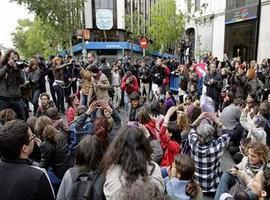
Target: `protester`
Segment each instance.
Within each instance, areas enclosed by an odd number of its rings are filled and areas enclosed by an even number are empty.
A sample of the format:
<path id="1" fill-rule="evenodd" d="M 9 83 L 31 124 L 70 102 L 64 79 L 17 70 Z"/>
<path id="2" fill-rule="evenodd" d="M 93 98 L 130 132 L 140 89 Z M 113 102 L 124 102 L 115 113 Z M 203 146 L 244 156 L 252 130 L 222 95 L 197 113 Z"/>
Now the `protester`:
<path id="1" fill-rule="evenodd" d="M 88 99 L 89 105 L 95 100 L 104 100 L 107 102 L 111 101 L 110 100 L 110 97 L 108 91 L 110 87 L 110 84 L 107 77 L 102 72 L 96 65 L 92 65 L 89 69 L 89 70 L 91 74 L 91 82 Z"/>
<path id="2" fill-rule="evenodd" d="M 15 120 L 8 122 L 1 128 L 0 133 L 0 152 L 1 156 L 0 169 L 0 180 L 1 178 L 0 186 L 1 188 L 0 193 L 1 199 L 6 200 L 12 199 L 13 200 L 27 200 L 31 199 L 36 200 L 55 200 L 54 193 L 47 175 L 41 168 L 32 166 L 28 156 L 32 153 L 36 136 L 32 133 L 31 129 L 27 126 L 25 122 L 18 120 Z"/>
<path id="3" fill-rule="evenodd" d="M 74 199 L 79 197 L 75 192 L 77 188 L 74 187 L 80 187 L 76 183 L 79 175 L 85 174 L 89 174 L 88 177 L 92 179 L 92 186 L 88 189 L 89 193 L 87 193 L 87 198 L 95 200 L 106 200 L 103 191 L 103 185 L 105 181 L 105 177 L 101 173 L 101 167 L 100 163 L 106 151 L 107 145 L 108 147 L 107 135 L 106 131 L 100 127 L 97 128 L 94 136 L 89 135 L 81 140 L 76 151 L 75 163 L 75 167 L 70 168 L 65 174 L 61 183 L 57 197 L 57 200 L 67 200 L 72 198 Z M 92 192 L 90 192 L 91 188 Z"/>
<path id="4" fill-rule="evenodd" d="M 106 199 L 121 199 L 121 191 L 132 186 L 137 180 L 141 180 L 145 183 L 151 182 L 157 187 L 160 192 L 164 192 L 164 186 L 159 166 L 151 160 L 151 154 L 152 150 L 143 131 L 137 127 L 132 126 L 128 127 L 124 127 L 109 147 L 103 159 L 104 165 L 104 172 L 106 175 L 106 180 L 104 186 L 104 192 Z"/>
<path id="5" fill-rule="evenodd" d="M 78 106 L 79 106 L 79 101 L 78 97 L 74 94 L 73 94 L 69 96 L 67 100 L 68 105 L 68 109 L 66 114 L 67 116 L 67 120 L 69 126 L 73 120 L 74 120 L 76 111 Z"/>
<path id="6" fill-rule="evenodd" d="M 23 69 L 25 66 L 24 64 L 20 62 L 20 58 L 18 53 L 14 50 L 10 50 L 6 52 L 6 53 L 3 57 L 0 68 L 0 111 L 9 108 L 13 109 L 17 114 L 19 119 L 21 119 L 26 120 L 25 109 L 25 105 L 22 96 L 22 92 L 20 86 L 24 84 L 26 80 L 26 75 Z"/>

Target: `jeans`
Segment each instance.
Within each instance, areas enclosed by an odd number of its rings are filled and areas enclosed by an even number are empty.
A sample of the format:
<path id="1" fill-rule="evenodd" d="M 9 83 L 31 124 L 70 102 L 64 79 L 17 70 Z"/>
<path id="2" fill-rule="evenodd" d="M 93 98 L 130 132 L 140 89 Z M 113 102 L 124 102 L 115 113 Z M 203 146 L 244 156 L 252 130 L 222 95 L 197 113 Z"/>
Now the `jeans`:
<path id="1" fill-rule="evenodd" d="M 80 101 L 80 105 L 84 105 L 87 106 L 88 100 L 88 95 L 85 95 L 81 93 Z"/>
<path id="2" fill-rule="evenodd" d="M 49 168 L 47 172 L 48 174 L 48 176 L 53 187 L 55 193 L 56 195 L 58 191 L 62 180 L 59 178 L 53 173 L 51 168 Z"/>
<path id="3" fill-rule="evenodd" d="M 25 104 L 23 100 L 24 99 L 19 99 L 15 101 L 11 100 L 13 101 L 0 100 L 0 111 L 1 111 L 8 108 L 11 109 L 13 109 L 17 115 L 18 120 L 19 119 L 26 120 Z"/>
<path id="4" fill-rule="evenodd" d="M 114 93 L 113 102 L 114 108 L 118 109 L 120 106 L 122 96 L 121 91 L 120 85 L 119 87 L 114 86 Z"/>
<path id="5" fill-rule="evenodd" d="M 38 101 L 41 91 L 40 93 L 40 89 L 35 89 L 32 93 L 32 97 L 31 101 L 34 107 L 34 115 L 35 115 L 39 105 L 38 106 Z"/>
<path id="6" fill-rule="evenodd" d="M 219 200 L 220 196 L 224 193 L 229 193 L 230 188 L 236 184 L 236 178 L 231 174 L 227 172 L 224 172 L 219 183 L 219 185 L 216 192 L 214 200 Z"/>
<path id="7" fill-rule="evenodd" d="M 57 97 L 56 105 L 58 110 L 58 111 L 63 113 L 65 112 L 64 101 L 64 88 L 63 88 L 58 85 L 54 85 L 54 89 L 56 93 Z"/>

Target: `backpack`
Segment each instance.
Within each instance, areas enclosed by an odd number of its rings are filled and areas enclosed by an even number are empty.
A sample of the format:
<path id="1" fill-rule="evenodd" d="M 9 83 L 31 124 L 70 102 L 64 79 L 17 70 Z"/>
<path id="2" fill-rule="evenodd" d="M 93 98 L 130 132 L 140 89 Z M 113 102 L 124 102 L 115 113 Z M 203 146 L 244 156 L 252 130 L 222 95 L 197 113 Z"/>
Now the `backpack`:
<path id="1" fill-rule="evenodd" d="M 71 192 L 71 196 L 70 200 L 87 200 L 92 199 L 93 195 L 94 186 L 96 181 L 99 176 L 99 173 L 96 171 L 92 171 L 83 173 L 79 173 L 79 168 L 77 167 L 72 167 L 74 168 L 70 168 L 70 172 L 73 184 Z"/>

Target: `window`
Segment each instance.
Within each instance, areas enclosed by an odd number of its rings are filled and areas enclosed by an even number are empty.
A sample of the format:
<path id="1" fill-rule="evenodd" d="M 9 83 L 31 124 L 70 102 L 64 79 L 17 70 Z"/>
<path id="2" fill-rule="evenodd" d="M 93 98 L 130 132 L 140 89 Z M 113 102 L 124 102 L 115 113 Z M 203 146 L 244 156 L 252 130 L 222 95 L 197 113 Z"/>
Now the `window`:
<path id="1" fill-rule="evenodd" d="M 100 9 L 98 8 L 103 9 L 113 9 L 113 1 L 111 0 L 95 0 L 95 3 L 96 9 Z"/>
<path id="2" fill-rule="evenodd" d="M 195 0 L 195 11 L 199 11 L 200 9 L 200 0 Z"/>
<path id="3" fill-rule="evenodd" d="M 188 13 L 191 13 L 191 0 L 187 0 L 187 9 Z"/>
<path id="4" fill-rule="evenodd" d="M 238 8 L 247 6 L 258 3 L 258 0 L 227 0 L 226 3 L 226 10 L 231 10 L 236 9 Z"/>

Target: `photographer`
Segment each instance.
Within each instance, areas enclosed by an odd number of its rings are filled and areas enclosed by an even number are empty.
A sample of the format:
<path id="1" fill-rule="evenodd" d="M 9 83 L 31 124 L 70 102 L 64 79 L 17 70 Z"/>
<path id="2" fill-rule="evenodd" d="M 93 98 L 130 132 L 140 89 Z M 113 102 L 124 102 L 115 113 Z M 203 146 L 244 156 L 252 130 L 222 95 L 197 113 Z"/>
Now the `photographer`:
<path id="1" fill-rule="evenodd" d="M 139 89 L 138 82 L 137 78 L 133 75 L 132 76 L 132 72 L 128 71 L 122 79 L 121 84 L 121 88 L 124 92 L 124 96 L 125 110 L 127 111 L 130 109 L 128 108 L 129 102 L 129 95 L 134 92 L 138 92 Z"/>
<path id="2" fill-rule="evenodd" d="M 26 120 L 24 105 L 21 89 L 21 85 L 25 83 L 25 74 L 22 69 L 23 67 L 24 69 L 24 64 L 21 63 L 19 59 L 20 59 L 18 52 L 14 50 L 9 50 L 5 55 L 1 64 L 0 69 L 0 111 L 9 108 L 13 109 L 17 114 L 19 119 L 23 119 Z"/>

